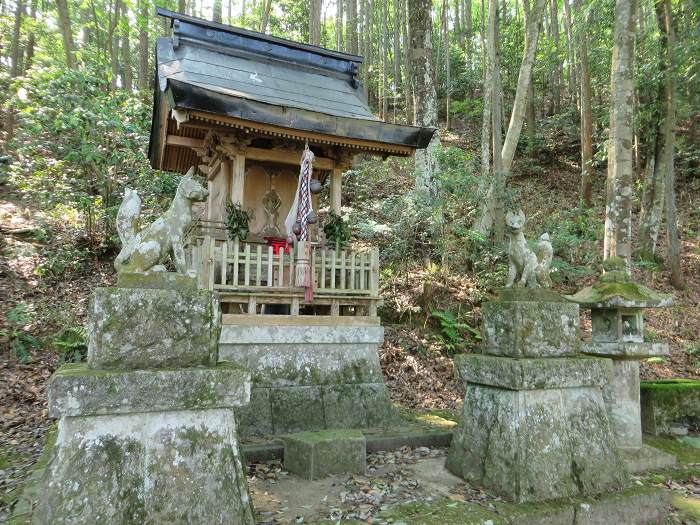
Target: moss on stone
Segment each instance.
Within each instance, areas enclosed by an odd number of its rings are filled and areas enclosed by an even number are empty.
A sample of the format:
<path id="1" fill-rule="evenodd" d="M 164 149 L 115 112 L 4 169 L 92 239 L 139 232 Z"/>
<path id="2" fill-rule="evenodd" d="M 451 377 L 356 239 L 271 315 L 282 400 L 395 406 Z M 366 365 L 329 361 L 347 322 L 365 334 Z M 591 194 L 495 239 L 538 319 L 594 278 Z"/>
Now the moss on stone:
<path id="1" fill-rule="evenodd" d="M 679 465 L 695 464 L 700 463 L 700 449 L 695 448 L 674 438 L 663 437 L 645 436 L 644 439 L 645 444 L 656 448 L 675 456 Z"/>
<path id="2" fill-rule="evenodd" d="M 668 306 L 672 303 L 672 296 L 656 292 L 642 285 L 631 282 L 620 282 L 616 281 L 610 282 L 600 281 L 572 295 L 564 296 L 569 300 L 578 303 L 584 307 L 594 307 L 609 306 L 613 307 L 622 306 L 632 307 L 636 306 L 643 307 Z"/>

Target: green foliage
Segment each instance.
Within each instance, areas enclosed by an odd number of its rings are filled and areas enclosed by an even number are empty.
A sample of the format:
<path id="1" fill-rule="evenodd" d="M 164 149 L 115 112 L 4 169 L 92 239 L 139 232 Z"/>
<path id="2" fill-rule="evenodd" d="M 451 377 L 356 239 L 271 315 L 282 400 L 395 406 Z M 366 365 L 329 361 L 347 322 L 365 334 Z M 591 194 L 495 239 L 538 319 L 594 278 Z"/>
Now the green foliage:
<path id="1" fill-rule="evenodd" d="M 37 348 L 40 344 L 38 339 L 29 333 L 28 325 L 33 321 L 34 317 L 33 313 L 26 303 L 19 303 L 6 313 L 6 322 L 9 328 L 7 331 L 0 330 L 0 336 L 4 338 L 9 338 L 10 356 L 24 363 L 29 362 L 31 359 L 29 352 L 31 348 Z"/>
<path id="2" fill-rule="evenodd" d="M 81 270 L 89 255 L 86 251 L 80 248 L 72 246 L 63 246 L 55 250 L 51 250 L 47 249 L 42 252 L 43 260 L 34 268 L 34 273 L 41 278 L 50 277 L 61 277 Z"/>
<path id="3" fill-rule="evenodd" d="M 226 208 L 227 212 L 226 227 L 230 239 L 234 239 L 245 240 L 250 232 L 249 224 L 251 219 L 251 213 L 243 209 L 240 203 L 228 202 Z"/>
<path id="4" fill-rule="evenodd" d="M 325 235 L 326 239 L 329 244 L 334 245 L 338 249 L 342 248 L 347 245 L 351 238 L 351 231 L 346 221 L 339 215 L 332 211 L 330 211 L 323 227 L 323 231 Z"/>
<path id="5" fill-rule="evenodd" d="M 451 353 L 454 353 L 465 346 L 464 334 L 467 333 L 471 335 L 473 339 L 480 341 L 482 337 L 479 331 L 468 324 L 462 321 L 450 311 L 442 311 L 432 310 L 431 316 L 439 321 L 443 340 L 443 347 Z"/>
<path id="6" fill-rule="evenodd" d="M 52 345 L 59 351 L 61 363 L 79 362 L 84 360 L 87 352 L 87 340 L 86 331 L 84 326 L 79 325 L 64 328 L 57 333 L 52 338 Z"/>

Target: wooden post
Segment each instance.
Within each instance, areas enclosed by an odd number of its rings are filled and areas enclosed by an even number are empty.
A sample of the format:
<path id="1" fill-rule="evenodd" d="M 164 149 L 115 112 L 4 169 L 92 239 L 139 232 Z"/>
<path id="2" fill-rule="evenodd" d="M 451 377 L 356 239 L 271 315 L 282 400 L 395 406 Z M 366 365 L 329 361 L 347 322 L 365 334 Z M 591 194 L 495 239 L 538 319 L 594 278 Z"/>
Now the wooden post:
<path id="1" fill-rule="evenodd" d="M 245 153 L 239 149 L 233 158 L 233 163 L 232 178 L 230 188 L 230 198 L 232 203 L 243 205 L 245 181 Z"/>
<path id="2" fill-rule="evenodd" d="M 331 172 L 331 211 L 339 215 L 341 214 L 342 178 L 342 170 L 340 166 L 335 166 Z"/>

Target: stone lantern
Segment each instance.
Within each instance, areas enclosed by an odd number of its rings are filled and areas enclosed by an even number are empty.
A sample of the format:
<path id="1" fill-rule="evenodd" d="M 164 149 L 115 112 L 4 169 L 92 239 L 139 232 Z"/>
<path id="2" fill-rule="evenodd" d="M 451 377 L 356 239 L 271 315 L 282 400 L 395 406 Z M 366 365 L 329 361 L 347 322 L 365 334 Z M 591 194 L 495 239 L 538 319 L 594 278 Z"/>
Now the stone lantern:
<path id="1" fill-rule="evenodd" d="M 604 261 L 605 272 L 596 283 L 567 298 L 591 310 L 592 340 L 582 344 L 582 353 L 594 356 L 611 358 L 613 362 L 613 374 L 611 383 L 603 391 L 617 445 L 628 460 L 628 468 L 633 471 L 664 467 L 674 462 L 672 457 L 643 446 L 641 423 L 639 361 L 650 357 L 670 355 L 668 344 L 644 342 L 644 331 L 643 312 L 645 308 L 668 306 L 672 304 L 672 296 L 657 293 L 648 288 L 633 282 L 625 270 L 625 261 L 616 257 Z"/>

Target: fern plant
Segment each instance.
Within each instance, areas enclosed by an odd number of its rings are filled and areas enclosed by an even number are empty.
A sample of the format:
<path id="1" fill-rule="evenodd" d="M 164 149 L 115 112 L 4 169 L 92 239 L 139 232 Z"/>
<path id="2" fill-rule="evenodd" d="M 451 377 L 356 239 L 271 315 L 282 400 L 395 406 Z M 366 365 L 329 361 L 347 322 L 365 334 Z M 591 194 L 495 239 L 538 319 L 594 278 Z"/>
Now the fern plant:
<path id="1" fill-rule="evenodd" d="M 475 340 L 481 340 L 482 337 L 479 331 L 468 324 L 461 321 L 450 311 L 442 311 L 432 310 L 430 316 L 440 321 L 441 330 L 441 334 L 445 348 L 451 353 L 460 347 L 464 346 L 465 342 L 463 336 L 465 332 L 469 333 Z"/>

